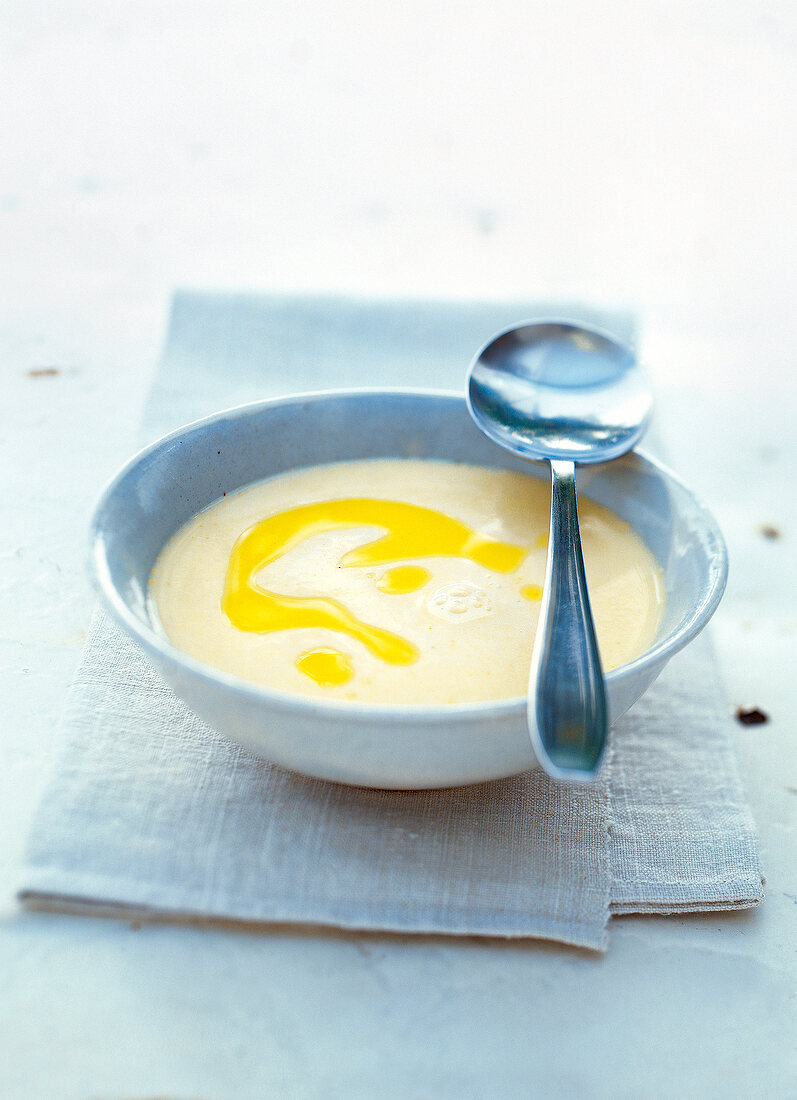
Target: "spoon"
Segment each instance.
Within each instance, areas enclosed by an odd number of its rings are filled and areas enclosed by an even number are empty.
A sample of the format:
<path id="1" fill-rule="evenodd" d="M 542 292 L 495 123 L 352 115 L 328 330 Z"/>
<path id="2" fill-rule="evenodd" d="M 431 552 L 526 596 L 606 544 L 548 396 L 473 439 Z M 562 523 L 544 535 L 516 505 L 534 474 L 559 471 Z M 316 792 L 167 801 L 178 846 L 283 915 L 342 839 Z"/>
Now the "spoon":
<path id="1" fill-rule="evenodd" d="M 551 476 L 551 515 L 546 575 L 530 671 L 527 715 L 532 748 L 540 765 L 555 779 L 590 780 L 597 770 L 607 741 L 608 725 L 605 687 L 586 583 L 579 528 L 575 476 L 575 463 L 594 463 L 612 460 L 632 448 L 646 428 L 652 401 L 649 387 L 632 351 L 601 330 L 561 320 L 519 324 L 496 335 L 478 353 L 470 366 L 467 397 L 470 412 L 478 427 L 493 441 L 523 458 L 549 461 Z"/>

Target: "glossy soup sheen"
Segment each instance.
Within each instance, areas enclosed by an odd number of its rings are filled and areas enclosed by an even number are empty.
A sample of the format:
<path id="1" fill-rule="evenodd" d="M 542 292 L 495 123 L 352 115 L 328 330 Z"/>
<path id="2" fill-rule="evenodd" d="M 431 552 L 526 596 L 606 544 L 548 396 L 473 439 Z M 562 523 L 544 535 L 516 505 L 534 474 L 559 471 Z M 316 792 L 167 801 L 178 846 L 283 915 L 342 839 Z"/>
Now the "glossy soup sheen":
<path id="1" fill-rule="evenodd" d="M 545 571 L 549 509 L 548 483 L 524 474 L 449 463 L 406 460 L 371 460 L 297 470 L 228 495 L 192 519 L 165 546 L 150 579 L 156 618 L 173 644 L 206 663 L 265 686 L 324 699 L 390 703 L 451 703 L 519 697 L 525 693 Z M 637 534 L 613 513 L 581 498 L 580 519 L 589 588 L 603 662 L 607 671 L 640 656 L 654 640 L 664 601 L 661 568 Z"/>

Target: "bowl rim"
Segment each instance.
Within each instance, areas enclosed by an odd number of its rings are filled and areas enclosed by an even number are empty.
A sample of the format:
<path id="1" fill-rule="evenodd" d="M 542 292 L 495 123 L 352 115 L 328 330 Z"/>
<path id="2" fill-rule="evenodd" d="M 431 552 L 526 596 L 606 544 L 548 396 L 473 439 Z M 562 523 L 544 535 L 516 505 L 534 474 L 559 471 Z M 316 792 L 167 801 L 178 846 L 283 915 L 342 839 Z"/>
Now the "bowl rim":
<path id="1" fill-rule="evenodd" d="M 334 398 L 371 398 L 384 395 L 407 398 L 441 398 L 458 402 L 467 413 L 466 396 L 458 390 L 415 387 L 380 387 L 376 386 L 327 389 L 297 392 L 236 405 L 187 422 L 141 448 L 107 481 L 92 512 L 89 530 L 90 573 L 96 589 L 117 623 L 153 656 L 182 667 L 193 676 L 284 712 L 299 712 L 304 716 L 330 719 L 344 715 L 358 721 L 377 721 L 391 726 L 421 719 L 433 724 L 466 719 L 479 720 L 492 716 L 497 722 L 511 717 L 527 706 L 527 697 L 457 703 L 379 703 L 332 699 L 322 700 L 256 684 L 211 666 L 184 652 L 134 614 L 112 580 L 100 521 L 109 501 L 120 485 L 142 462 L 179 439 L 219 421 L 282 406 L 322 402 Z M 706 505 L 667 465 L 636 447 L 628 453 L 649 466 L 688 497 L 703 520 L 702 533 L 711 554 L 706 590 L 679 627 L 631 662 L 603 674 L 608 685 L 621 685 L 662 665 L 683 648 L 704 628 L 719 604 L 727 584 L 728 556 L 725 540 L 715 518 Z M 538 467 L 544 463 L 527 460 Z"/>

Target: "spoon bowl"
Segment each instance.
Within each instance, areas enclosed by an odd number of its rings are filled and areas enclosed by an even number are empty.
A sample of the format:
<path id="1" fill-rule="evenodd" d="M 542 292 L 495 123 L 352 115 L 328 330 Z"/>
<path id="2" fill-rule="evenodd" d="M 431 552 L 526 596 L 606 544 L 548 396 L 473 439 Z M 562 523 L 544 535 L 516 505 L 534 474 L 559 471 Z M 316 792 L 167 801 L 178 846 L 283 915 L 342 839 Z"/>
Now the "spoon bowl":
<path id="1" fill-rule="evenodd" d="M 599 330 L 563 320 L 523 323 L 499 333 L 480 350 L 470 367 L 467 396 L 469 410 L 477 426 L 492 440 L 513 453 L 532 460 L 548 460 L 551 472 L 551 518 L 546 575 L 530 672 L 527 717 L 532 746 L 538 762 L 554 778 L 581 781 L 593 779 L 602 759 L 608 736 L 606 692 L 587 588 L 578 522 L 575 464 L 603 462 L 620 456 L 632 448 L 644 432 L 652 405 L 650 389 L 631 349 Z"/>
<path id="2" fill-rule="evenodd" d="M 550 321 L 517 325 L 491 339 L 475 357 L 469 374 L 468 405 L 475 422 L 488 437 L 510 451 L 535 460 L 560 459 L 580 463 L 601 462 L 616 458 L 632 448 L 644 432 L 652 407 L 650 389 L 632 351 L 605 332 L 564 321 Z"/>

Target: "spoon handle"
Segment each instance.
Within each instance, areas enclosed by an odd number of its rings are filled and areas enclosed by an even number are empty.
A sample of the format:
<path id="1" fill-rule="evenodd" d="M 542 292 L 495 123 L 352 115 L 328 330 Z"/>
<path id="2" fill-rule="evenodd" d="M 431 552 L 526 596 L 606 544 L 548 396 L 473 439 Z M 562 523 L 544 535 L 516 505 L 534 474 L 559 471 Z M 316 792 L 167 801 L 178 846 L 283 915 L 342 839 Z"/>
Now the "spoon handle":
<path id="1" fill-rule="evenodd" d="M 548 774 L 560 779 L 587 780 L 593 777 L 598 767 L 607 739 L 607 714 L 604 682 L 587 588 L 579 528 L 574 462 L 551 460 L 551 518 L 546 575 L 538 626 L 531 663 L 528 702 L 528 724 L 533 748 L 538 761 Z"/>

